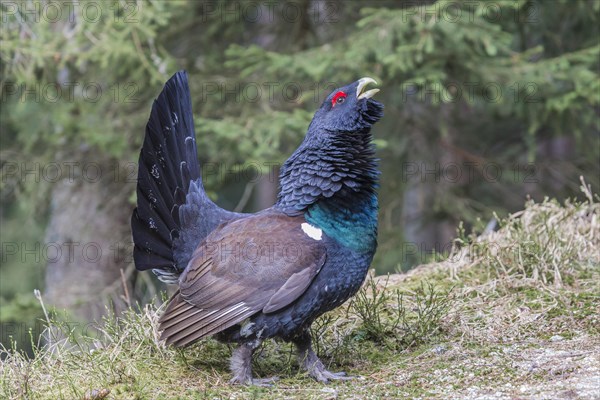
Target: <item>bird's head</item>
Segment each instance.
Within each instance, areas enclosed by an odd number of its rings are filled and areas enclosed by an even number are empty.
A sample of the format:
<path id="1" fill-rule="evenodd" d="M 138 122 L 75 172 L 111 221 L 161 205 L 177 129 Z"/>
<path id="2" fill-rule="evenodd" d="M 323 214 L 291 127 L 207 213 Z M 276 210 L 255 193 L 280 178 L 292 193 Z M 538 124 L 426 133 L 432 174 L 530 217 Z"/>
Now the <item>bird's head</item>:
<path id="1" fill-rule="evenodd" d="M 368 129 L 383 116 L 383 105 L 371 98 L 380 90 L 375 88 L 368 90 L 369 84 L 377 84 L 375 80 L 368 77 L 364 77 L 355 82 L 343 87 L 336 89 L 328 95 L 315 115 L 311 124 L 311 128 L 318 130 L 324 130 L 332 132 L 354 132 Z"/>
<path id="2" fill-rule="evenodd" d="M 372 143 L 371 127 L 383 116 L 383 105 L 372 98 L 380 89 L 368 89 L 368 85 L 376 82 L 371 78 L 363 78 L 346 86 L 336 89 L 329 94 L 315 114 L 303 142 L 283 165 L 280 172 L 280 187 L 277 206 L 291 215 L 304 212 L 320 201 L 327 201 L 335 203 L 337 207 L 352 208 L 348 204 L 361 209 L 370 209 L 376 218 L 376 198 L 375 192 L 379 174 L 375 149 Z"/>

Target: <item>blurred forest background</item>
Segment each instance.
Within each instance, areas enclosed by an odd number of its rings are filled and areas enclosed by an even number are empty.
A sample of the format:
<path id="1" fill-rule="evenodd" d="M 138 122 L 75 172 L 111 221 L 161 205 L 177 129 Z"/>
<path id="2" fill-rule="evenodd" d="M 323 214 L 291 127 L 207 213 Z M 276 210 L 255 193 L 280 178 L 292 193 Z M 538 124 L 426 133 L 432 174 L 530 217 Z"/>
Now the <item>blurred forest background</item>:
<path id="1" fill-rule="evenodd" d="M 403 271 L 449 250 L 454 237 L 464 231 L 481 231 L 491 219 L 521 209 L 528 196 L 538 200 L 547 196 L 563 199 L 577 195 L 581 174 L 596 192 L 600 182 L 599 66 L 600 46 L 600 2 L 594 0 L 396 1 L 294 0 L 277 3 L 265 1 L 83 1 L 76 3 L 46 1 L 2 1 L 1 55 L 1 191 L 0 340 L 6 345 L 11 334 L 22 346 L 42 312 L 32 290 L 39 287 L 46 305 L 68 309 L 73 320 L 90 321 L 106 313 L 106 303 L 118 311 L 136 301 L 149 301 L 163 288 L 150 273 L 137 274 L 132 263 L 129 219 L 134 206 L 137 159 L 151 105 L 166 80 L 179 69 L 188 70 L 204 179 L 211 196 L 223 207 L 251 212 L 272 205 L 277 189 L 277 167 L 300 143 L 313 113 L 332 89 L 367 75 L 381 83 L 377 98 L 386 105 L 385 116 L 374 129 L 381 165 L 379 250 L 373 265 L 378 274 Z"/>

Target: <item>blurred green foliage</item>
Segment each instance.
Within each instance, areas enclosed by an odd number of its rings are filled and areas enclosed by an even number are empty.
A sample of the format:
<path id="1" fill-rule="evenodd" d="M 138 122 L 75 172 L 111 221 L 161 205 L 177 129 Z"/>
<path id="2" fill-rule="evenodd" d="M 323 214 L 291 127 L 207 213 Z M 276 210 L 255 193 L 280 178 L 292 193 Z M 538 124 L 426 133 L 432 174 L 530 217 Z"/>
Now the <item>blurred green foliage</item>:
<path id="1" fill-rule="evenodd" d="M 231 170 L 252 164 L 281 163 L 300 142 L 313 113 L 331 89 L 368 75 L 381 82 L 380 100 L 386 105 L 385 118 L 374 128 L 382 166 L 380 249 L 374 264 L 379 273 L 407 268 L 420 258 L 406 255 L 407 224 L 417 231 L 421 225 L 447 223 L 451 228 L 463 219 L 469 227 L 484 225 L 494 210 L 501 214 L 521 208 L 527 195 L 565 197 L 577 193 L 579 174 L 597 189 L 599 182 L 599 38 L 600 2 L 557 0 L 552 2 L 529 0 L 461 1 L 290 1 L 279 3 L 207 1 L 111 1 L 105 2 L 83 1 L 72 7 L 45 1 L 3 1 L 0 58 L 2 107 L 0 111 L 2 242 L 43 242 L 43 230 L 51 209 L 50 190 L 54 182 L 15 174 L 7 167 L 23 162 L 33 164 L 94 161 L 104 166 L 126 167 L 136 161 L 151 103 L 168 77 L 181 68 L 189 72 L 201 160 Z M 10 308 L 5 301 L 39 286 L 38 266 L 2 254 L 1 319 L 6 321 Z M 205 174 L 207 190 L 222 204 L 236 205 L 246 182 L 228 174 Z M 425 211 L 411 217 L 410 191 L 416 191 Z M 135 183 L 128 179 L 128 197 L 116 200 L 116 206 L 132 207 Z M 449 179 L 443 168 L 451 164 L 465 170 L 459 180 Z M 500 168 L 502 174 L 491 180 L 484 166 Z M 437 165 L 437 178 L 422 172 Z"/>

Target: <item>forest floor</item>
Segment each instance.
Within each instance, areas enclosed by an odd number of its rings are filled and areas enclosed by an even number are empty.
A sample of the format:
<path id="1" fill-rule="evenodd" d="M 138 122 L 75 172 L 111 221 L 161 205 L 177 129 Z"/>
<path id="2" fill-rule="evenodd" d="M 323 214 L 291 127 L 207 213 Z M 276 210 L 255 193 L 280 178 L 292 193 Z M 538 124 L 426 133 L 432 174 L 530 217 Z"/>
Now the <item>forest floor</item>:
<path id="1" fill-rule="evenodd" d="M 52 321 L 54 331 L 61 331 L 64 339 L 36 350 L 36 358 L 30 359 L 15 350 L 3 349 L 0 365 L 0 398 L 19 399 L 389 399 L 600 399 L 600 204 L 586 188 L 587 201 L 561 204 L 551 200 L 528 204 L 524 210 L 502 221 L 498 232 L 456 239 L 454 250 L 445 260 L 423 265 L 407 273 L 368 279 L 363 288 L 349 303 L 322 317 L 313 326 L 316 351 L 332 371 L 344 370 L 357 379 L 323 384 L 315 382 L 298 369 L 292 347 L 285 343 L 270 341 L 261 348 L 254 360 L 254 372 L 257 377 L 281 376 L 271 387 L 229 386 L 228 360 L 232 348 L 209 339 L 183 350 L 166 347 L 157 338 L 157 307 L 150 305 L 126 312 L 118 318 L 107 318 L 93 338 L 76 334 L 61 322 Z"/>

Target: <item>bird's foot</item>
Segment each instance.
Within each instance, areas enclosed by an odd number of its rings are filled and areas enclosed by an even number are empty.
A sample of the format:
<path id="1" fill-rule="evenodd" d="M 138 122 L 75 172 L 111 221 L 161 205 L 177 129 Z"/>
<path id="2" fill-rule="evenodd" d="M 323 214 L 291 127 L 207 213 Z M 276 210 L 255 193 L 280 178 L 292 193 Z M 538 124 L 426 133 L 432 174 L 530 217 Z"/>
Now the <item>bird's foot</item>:
<path id="1" fill-rule="evenodd" d="M 276 382 L 280 379 L 278 376 L 274 376 L 267 378 L 263 378 L 257 379 L 259 378 L 253 378 L 251 381 L 251 385 L 256 386 L 266 387 L 270 387 L 274 385 L 272 384 Z"/>
<path id="2" fill-rule="evenodd" d="M 357 378 L 353 376 L 349 376 L 344 372 L 332 372 L 326 369 L 320 360 L 311 366 L 307 367 L 308 374 L 313 378 L 319 382 L 327 383 L 331 380 L 349 380 Z"/>
<path id="3" fill-rule="evenodd" d="M 279 377 L 275 376 L 267 378 L 254 378 L 246 376 L 244 377 L 234 376 L 229 382 L 233 384 L 245 385 L 250 386 L 269 387 L 273 386 L 273 383 L 279 380 Z"/>
<path id="4" fill-rule="evenodd" d="M 358 377 L 349 376 L 344 372 L 340 372 L 336 373 L 328 371 L 325 367 L 323 363 L 314 352 L 311 345 L 311 338 L 308 331 L 301 332 L 294 338 L 292 340 L 296 345 L 298 349 L 298 358 L 300 366 L 307 371 L 309 375 L 317 381 L 323 383 L 327 383 L 331 380 L 350 380 Z"/>

